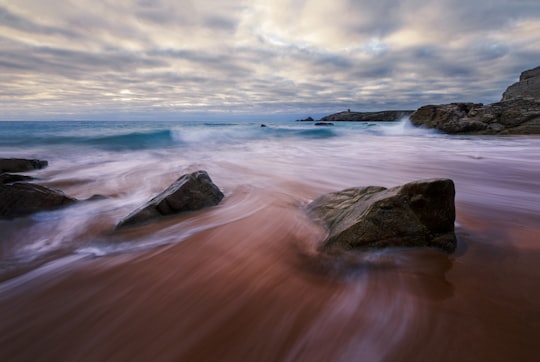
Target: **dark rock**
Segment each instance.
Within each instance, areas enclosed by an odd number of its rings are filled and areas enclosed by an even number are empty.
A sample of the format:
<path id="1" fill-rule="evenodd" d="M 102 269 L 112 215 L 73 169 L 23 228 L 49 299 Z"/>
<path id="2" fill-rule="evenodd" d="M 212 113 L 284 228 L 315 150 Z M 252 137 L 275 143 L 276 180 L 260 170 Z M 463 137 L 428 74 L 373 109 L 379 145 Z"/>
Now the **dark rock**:
<path id="1" fill-rule="evenodd" d="M 309 214 L 328 228 L 329 235 L 320 249 L 332 252 L 361 248 L 410 247 L 435 247 L 450 252 L 456 248 L 456 238 L 454 232 L 455 210 L 454 200 L 455 190 L 453 181 L 449 179 L 435 179 L 413 182 L 389 189 L 383 187 L 373 186 L 349 189 L 324 195 L 310 203 L 307 208 Z"/>
<path id="2" fill-rule="evenodd" d="M 398 121 L 403 118 L 411 115 L 414 112 L 410 110 L 392 110 L 388 111 L 368 112 L 352 112 L 350 110 L 326 116 L 320 119 L 321 122 L 337 122 L 341 121 L 358 122 L 389 122 Z"/>
<path id="3" fill-rule="evenodd" d="M 519 81 L 509 86 L 503 94 L 502 101 L 505 101 L 517 99 L 527 99 L 540 100 L 540 66 L 523 72 L 521 73 Z"/>
<path id="4" fill-rule="evenodd" d="M 317 126 L 334 126 L 334 123 L 328 122 L 318 122 L 313 125 Z"/>
<path id="5" fill-rule="evenodd" d="M 486 105 L 471 103 L 455 103 L 439 105 L 428 105 L 420 108 L 412 114 L 411 121 L 413 125 L 436 129 L 449 134 L 540 134 L 540 67 L 523 72 L 518 83 L 511 86 L 504 92 L 503 101 Z"/>
<path id="6" fill-rule="evenodd" d="M 419 108 L 410 118 L 413 125 L 436 129 L 449 134 L 465 134 L 469 133 L 480 134 L 540 134 L 540 102 L 526 99 L 515 99 L 486 105 L 469 103 L 455 103 L 440 105 L 430 105 Z"/>
<path id="7" fill-rule="evenodd" d="M 29 176 L 20 175 L 16 175 L 5 173 L 1 174 L 0 175 L 0 184 L 7 184 L 16 182 L 20 182 L 33 180 L 33 178 Z"/>
<path id="8" fill-rule="evenodd" d="M 37 169 L 45 168 L 48 164 L 48 162 L 43 160 L 31 159 L 2 158 L 0 158 L 0 173 L 7 172 L 22 172 L 29 171 Z"/>
<path id="9" fill-rule="evenodd" d="M 261 124 L 260 127 L 265 128 L 268 126 L 265 124 Z"/>
<path id="10" fill-rule="evenodd" d="M 296 121 L 298 122 L 312 122 L 315 120 L 310 116 L 305 119 L 300 119 Z"/>
<path id="11" fill-rule="evenodd" d="M 39 185 L 27 183 L 15 183 L 10 185 L 0 184 L 0 218 L 12 218 L 26 215 L 41 211 L 51 210 L 74 203 L 76 200 L 67 196 L 60 191 L 52 189 Z"/>
<path id="12" fill-rule="evenodd" d="M 216 205 L 223 199 L 224 195 L 212 181 L 206 171 L 196 171 L 196 172 L 182 176 L 165 190 L 161 193 L 149 201 L 143 206 L 133 212 L 121 221 L 117 227 L 132 225 L 146 222 L 157 217 L 185 212 L 198 210 L 207 207 Z"/>

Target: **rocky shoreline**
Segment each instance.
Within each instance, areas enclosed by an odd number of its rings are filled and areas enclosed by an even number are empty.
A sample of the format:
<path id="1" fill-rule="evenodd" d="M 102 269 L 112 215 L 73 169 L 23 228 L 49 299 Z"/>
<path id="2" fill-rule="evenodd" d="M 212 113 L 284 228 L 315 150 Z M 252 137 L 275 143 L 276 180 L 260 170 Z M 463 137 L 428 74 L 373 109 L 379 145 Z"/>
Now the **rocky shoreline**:
<path id="1" fill-rule="evenodd" d="M 435 129 L 444 133 L 451 134 L 507 135 L 540 134 L 540 66 L 535 68 L 522 72 L 518 82 L 514 83 L 504 91 L 501 101 L 485 105 L 481 103 L 467 102 L 457 102 L 448 104 L 432 105 L 425 105 L 414 111 L 403 110 L 399 111 L 355 112 L 348 111 L 340 112 L 323 117 L 317 121 L 310 117 L 298 121 L 328 124 L 332 122 L 389 122 L 398 121 L 404 117 L 410 117 L 413 126 Z"/>
<path id="2" fill-rule="evenodd" d="M 349 189 L 339 192 L 323 195 L 308 205 L 306 212 L 314 221 L 322 224 L 329 231 L 329 236 L 321 245 L 321 252 L 339 253 L 353 249 L 365 249 L 395 247 L 434 247 L 450 253 L 456 248 L 456 239 L 454 233 L 455 209 L 454 202 L 455 191 L 453 181 L 448 179 L 434 179 L 413 182 L 390 189 L 376 186 Z M 201 170 L 188 174 L 182 175 L 166 189 L 117 223 L 116 229 L 148 223 L 163 217 L 202 209 L 218 205 L 224 197 L 223 193 L 212 181 L 206 171 Z M 83 201 L 89 201 L 93 199 L 80 200 L 67 196 L 61 191 L 30 182 L 25 178 L 20 179 L 13 175 L 4 172 L 23 172 L 46 167 L 49 162 L 38 160 L 10 159 L 0 159 L 1 176 L 11 176 L 0 183 L 0 219 L 12 219 L 64 207 Z"/>
<path id="3" fill-rule="evenodd" d="M 540 134 L 540 66 L 532 69 L 522 72 L 519 81 L 510 86 L 504 91 L 501 101 L 486 105 L 479 103 L 454 103 L 438 105 L 427 105 L 420 108 L 411 115 L 411 123 L 414 125 L 438 130 L 448 134 L 474 134 L 497 135 L 515 135 Z"/>

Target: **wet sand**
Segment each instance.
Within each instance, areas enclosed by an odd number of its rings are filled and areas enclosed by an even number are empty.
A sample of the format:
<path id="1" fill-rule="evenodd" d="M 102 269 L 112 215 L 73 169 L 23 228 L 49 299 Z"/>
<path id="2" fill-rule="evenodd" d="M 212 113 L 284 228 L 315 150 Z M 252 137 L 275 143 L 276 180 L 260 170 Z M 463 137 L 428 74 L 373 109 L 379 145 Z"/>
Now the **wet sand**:
<path id="1" fill-rule="evenodd" d="M 508 225 L 480 208 L 458 204 L 458 251 L 450 255 L 434 250 L 414 250 L 392 249 L 377 252 L 357 253 L 345 258 L 321 257 L 314 248 L 324 237 L 324 231 L 306 219 L 300 207 L 269 193 L 258 196 L 266 205 L 247 217 L 194 234 L 179 243 L 141 252 L 86 259 L 57 268 L 25 283 L 2 291 L 0 298 L 0 360 L 7 361 L 106 361 L 352 361 L 356 360 L 375 361 L 533 361 L 537 356 L 540 333 L 540 291 L 538 287 L 540 251 L 536 238 L 540 231 L 538 224 Z"/>

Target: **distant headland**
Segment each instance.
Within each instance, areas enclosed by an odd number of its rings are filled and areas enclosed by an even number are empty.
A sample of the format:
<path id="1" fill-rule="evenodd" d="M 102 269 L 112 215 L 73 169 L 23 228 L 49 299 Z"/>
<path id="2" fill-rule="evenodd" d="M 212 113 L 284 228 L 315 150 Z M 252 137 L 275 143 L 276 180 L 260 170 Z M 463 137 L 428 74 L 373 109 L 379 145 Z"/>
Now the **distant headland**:
<path id="1" fill-rule="evenodd" d="M 414 110 L 393 110 L 369 112 L 357 112 L 349 110 L 340 112 L 323 117 L 317 122 L 338 122 L 342 121 L 347 122 L 391 122 L 398 121 L 403 118 L 411 116 Z M 297 120 L 299 122 L 311 122 L 316 121 L 311 117 L 307 117 L 309 118 Z"/>
<path id="2" fill-rule="evenodd" d="M 501 101 L 485 105 L 481 103 L 464 102 L 436 105 L 425 105 L 415 111 L 409 110 L 394 110 L 370 112 L 354 112 L 350 110 L 340 112 L 323 117 L 315 123 L 329 125 L 333 122 L 389 122 L 398 121 L 405 117 L 410 117 L 412 124 L 416 126 L 436 129 L 447 134 L 484 134 L 488 135 L 533 134 L 540 134 L 540 66 L 535 68 L 522 72 L 519 81 L 509 86 L 503 94 Z M 309 122 L 316 122 L 312 117 L 296 121 Z"/>

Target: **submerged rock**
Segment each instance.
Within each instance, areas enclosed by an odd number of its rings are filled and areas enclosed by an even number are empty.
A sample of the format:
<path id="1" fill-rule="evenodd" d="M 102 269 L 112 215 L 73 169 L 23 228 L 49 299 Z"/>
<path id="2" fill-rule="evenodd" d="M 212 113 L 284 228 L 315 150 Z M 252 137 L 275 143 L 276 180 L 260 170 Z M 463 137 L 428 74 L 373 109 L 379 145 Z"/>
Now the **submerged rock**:
<path id="1" fill-rule="evenodd" d="M 186 174 L 182 176 L 161 193 L 149 201 L 143 206 L 133 212 L 121 221 L 116 227 L 120 227 L 142 223 L 161 216 L 181 213 L 182 212 L 198 210 L 207 207 L 216 205 L 223 199 L 224 195 L 216 185 L 212 181 L 206 171 L 197 171 L 190 174 Z"/>
<path id="2" fill-rule="evenodd" d="M 30 159 L 5 158 L 0 158 L 0 173 L 9 172 L 22 172 L 45 168 L 48 164 L 48 162 L 44 160 Z"/>
<path id="3" fill-rule="evenodd" d="M 334 126 L 334 123 L 330 122 L 318 122 L 313 125 L 317 126 Z"/>
<path id="4" fill-rule="evenodd" d="M 388 189 L 384 187 L 374 186 L 347 189 L 342 191 L 324 195 L 310 203 L 307 207 L 308 214 L 328 228 L 328 236 L 321 248 L 326 251 L 336 251 L 361 248 L 407 247 L 435 247 L 451 253 L 456 247 L 456 238 L 454 232 L 455 210 L 454 200 L 455 190 L 453 181 L 449 179 L 434 179 L 414 182 Z"/>
<path id="5" fill-rule="evenodd" d="M 65 195 L 63 192 L 39 185 L 27 183 L 15 183 L 13 184 L 0 184 L 0 218 L 13 218 L 38 212 L 50 210 L 69 205 L 75 202 L 76 200 Z"/>

